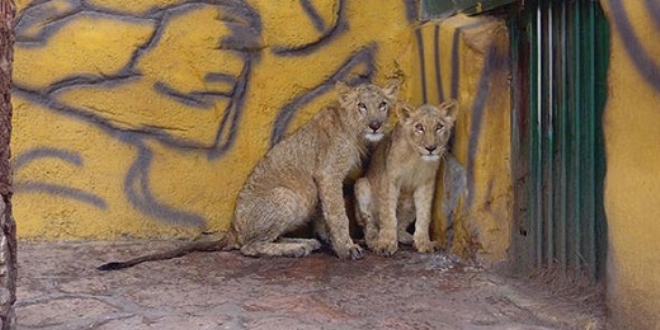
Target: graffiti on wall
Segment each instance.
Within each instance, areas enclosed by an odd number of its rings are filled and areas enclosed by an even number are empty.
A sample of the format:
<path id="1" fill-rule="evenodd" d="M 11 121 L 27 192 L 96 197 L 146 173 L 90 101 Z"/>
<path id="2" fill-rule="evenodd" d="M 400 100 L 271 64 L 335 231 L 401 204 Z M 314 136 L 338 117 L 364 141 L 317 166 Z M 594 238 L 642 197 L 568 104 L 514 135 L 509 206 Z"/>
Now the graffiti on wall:
<path id="1" fill-rule="evenodd" d="M 203 228 L 218 220 L 214 206 L 231 204 L 241 182 L 258 156 L 309 117 L 332 98 L 334 80 L 346 80 L 353 84 L 389 74 L 398 50 L 390 35 L 404 33 L 414 18 L 414 0 L 375 6 L 372 2 L 327 1 L 322 3 L 307 0 L 291 1 L 276 5 L 268 1 L 215 0 L 146 1 L 126 6 L 120 1 L 96 0 L 35 0 L 22 5 L 16 23 L 16 49 L 14 91 L 16 137 L 13 142 L 16 196 L 27 209 L 31 203 L 82 205 L 104 211 L 123 205 L 141 215 L 170 224 Z M 368 8 L 378 17 L 389 17 L 389 34 L 372 33 L 384 30 L 362 15 Z M 205 184 L 216 184 L 224 190 L 216 195 L 197 192 Z M 105 159 L 105 163 L 115 163 L 120 170 L 105 170 L 96 166 Z M 187 181 L 189 175 L 211 179 L 195 183 Z M 237 177 L 231 180 L 220 177 L 218 173 Z M 62 177 L 67 172 L 84 174 Z M 221 220 L 228 223 L 229 213 Z"/>
<path id="2" fill-rule="evenodd" d="M 626 52 L 633 63 L 638 72 L 648 84 L 654 88 L 656 92 L 660 92 L 660 61 L 655 61 L 658 57 L 657 53 L 654 55 L 647 47 L 655 44 L 655 40 L 641 39 L 635 31 L 622 0 L 608 0 L 609 4 L 612 21 L 614 28 L 618 30 Z M 660 2 L 652 0 L 645 0 L 643 3 L 643 9 L 648 15 L 649 19 L 656 30 L 660 30 Z"/>

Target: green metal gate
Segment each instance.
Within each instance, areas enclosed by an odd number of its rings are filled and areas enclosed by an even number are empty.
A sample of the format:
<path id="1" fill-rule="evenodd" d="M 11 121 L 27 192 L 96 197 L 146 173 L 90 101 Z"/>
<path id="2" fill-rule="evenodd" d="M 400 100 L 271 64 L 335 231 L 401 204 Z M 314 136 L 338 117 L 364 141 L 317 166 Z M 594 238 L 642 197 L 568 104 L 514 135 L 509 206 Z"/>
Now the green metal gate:
<path id="1" fill-rule="evenodd" d="M 512 75 L 512 94 L 514 108 L 512 112 L 512 168 L 514 180 L 514 228 L 511 257 L 519 271 L 527 272 L 536 269 L 556 269 L 562 274 L 586 275 L 594 281 L 603 277 L 606 254 L 606 225 L 603 206 L 603 183 L 605 171 L 605 157 L 601 118 L 606 98 L 606 74 L 609 56 L 609 27 L 598 2 L 591 0 L 555 1 L 545 0 L 527 1 L 517 3 L 517 11 L 510 20 L 513 70 Z"/>

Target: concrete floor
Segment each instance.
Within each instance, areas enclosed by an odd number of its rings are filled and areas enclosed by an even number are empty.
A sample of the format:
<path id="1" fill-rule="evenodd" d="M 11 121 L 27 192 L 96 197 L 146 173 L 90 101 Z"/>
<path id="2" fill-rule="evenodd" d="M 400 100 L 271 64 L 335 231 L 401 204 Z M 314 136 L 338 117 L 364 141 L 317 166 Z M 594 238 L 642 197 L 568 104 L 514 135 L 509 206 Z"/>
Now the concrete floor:
<path id="1" fill-rule="evenodd" d="M 553 297 L 520 281 L 489 271 L 456 262 L 442 253 L 425 255 L 402 250 L 391 258 L 382 258 L 367 252 L 365 259 L 356 261 L 340 261 L 326 251 L 301 259 L 250 259 L 233 252 L 197 253 L 178 259 L 146 263 L 125 270 L 109 272 L 96 271 L 95 267 L 105 262 L 172 247 L 182 242 L 125 242 L 33 243 L 21 242 L 19 249 L 19 283 L 16 307 L 19 329 L 187 329 L 262 329 L 266 330 L 325 329 L 399 329 L 403 330 L 446 329 L 458 330 L 513 329 L 523 330 L 558 329 L 601 329 L 603 324 L 592 306 L 560 297 Z"/>

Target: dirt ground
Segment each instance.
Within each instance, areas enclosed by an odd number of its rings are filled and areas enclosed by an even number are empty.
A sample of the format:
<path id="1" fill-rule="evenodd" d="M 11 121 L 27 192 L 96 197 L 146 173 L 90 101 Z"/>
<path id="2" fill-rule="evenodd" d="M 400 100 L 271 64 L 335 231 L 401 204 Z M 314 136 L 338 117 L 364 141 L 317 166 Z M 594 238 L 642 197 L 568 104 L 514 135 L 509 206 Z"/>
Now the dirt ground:
<path id="1" fill-rule="evenodd" d="M 362 261 L 340 261 L 326 251 L 301 259 L 251 259 L 232 252 L 196 253 L 177 259 L 146 263 L 125 270 L 108 272 L 97 271 L 95 267 L 105 262 L 172 247 L 182 242 L 137 242 L 19 243 L 19 283 L 16 310 L 20 329 L 160 329 L 262 329 L 266 330 L 327 329 L 393 329 L 408 330 L 441 329 L 462 330 L 508 329 L 517 330 L 566 329 L 601 329 L 604 325 L 600 309 L 583 301 L 554 296 L 519 280 L 488 270 L 458 262 L 444 254 L 420 254 L 407 250 L 401 251 L 391 258 L 384 258 L 368 253 Z"/>

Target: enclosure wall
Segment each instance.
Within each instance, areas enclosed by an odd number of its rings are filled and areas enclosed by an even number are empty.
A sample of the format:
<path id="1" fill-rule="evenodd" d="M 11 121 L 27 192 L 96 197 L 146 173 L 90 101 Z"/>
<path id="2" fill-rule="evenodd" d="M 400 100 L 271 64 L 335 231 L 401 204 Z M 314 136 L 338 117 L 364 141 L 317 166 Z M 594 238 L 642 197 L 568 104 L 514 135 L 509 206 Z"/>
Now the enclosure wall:
<path id="1" fill-rule="evenodd" d="M 227 230 L 238 191 L 257 160 L 274 144 L 336 98 L 332 84 L 337 80 L 382 82 L 396 76 L 403 81 L 402 98 L 416 104 L 458 98 L 461 107 L 454 146 L 456 164 L 452 184 L 446 186 L 458 197 L 448 201 L 447 212 L 441 212 L 441 193 L 436 211 L 437 235 L 444 236 L 447 222 L 442 213 L 450 214 L 457 251 L 477 249 L 490 259 L 504 259 L 508 241 L 508 206 L 510 198 L 508 159 L 508 103 L 506 29 L 502 22 L 485 17 L 475 18 L 458 17 L 423 24 L 417 20 L 416 1 L 345 0 L 327 1 L 217 0 L 163 0 L 141 1 L 101 0 L 18 0 L 16 59 L 15 63 L 13 164 L 15 175 L 15 214 L 21 239 L 95 239 L 192 237 L 203 230 L 220 231 Z"/>
<path id="2" fill-rule="evenodd" d="M 602 2 L 610 22 L 612 38 L 611 58 L 608 78 L 609 94 L 604 116 L 604 130 L 606 142 L 607 170 L 605 185 L 605 205 L 610 243 L 607 274 L 608 298 L 612 314 L 618 323 L 616 329 L 660 329 L 660 239 L 660 228 L 658 221 L 660 214 L 660 123 L 660 44 L 657 39 L 660 28 L 660 4 L 656 1 L 635 1 L 607 0 Z"/>

